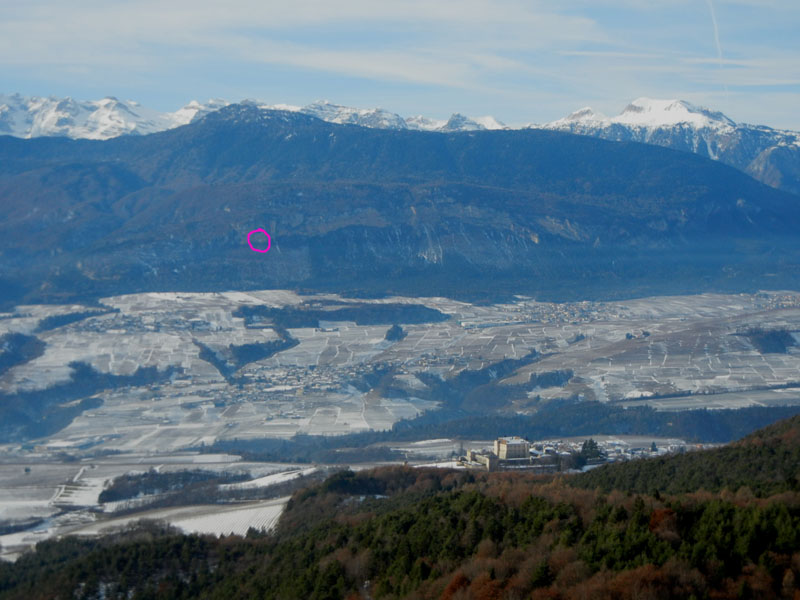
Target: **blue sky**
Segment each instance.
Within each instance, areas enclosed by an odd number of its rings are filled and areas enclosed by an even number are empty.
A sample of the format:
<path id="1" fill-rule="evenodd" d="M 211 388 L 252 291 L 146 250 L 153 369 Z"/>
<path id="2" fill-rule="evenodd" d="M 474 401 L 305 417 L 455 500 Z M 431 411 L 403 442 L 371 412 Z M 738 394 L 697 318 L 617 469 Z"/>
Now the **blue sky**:
<path id="1" fill-rule="evenodd" d="M 159 110 L 174 110 L 193 99 L 223 98 L 234 101 L 249 98 L 275 103 L 305 104 L 320 99 L 358 107 L 382 107 L 407 116 L 417 114 L 444 119 L 453 111 L 478 116 L 490 114 L 509 124 L 543 123 L 587 105 L 613 116 L 635 97 L 680 98 L 723 111 L 735 120 L 800 130 L 800 2 L 794 0 L 569 0 L 562 1 L 460 0 L 299 0 L 287 1 L 215 0 L 0 0 L 0 92 L 96 99 L 108 95 L 132 99 Z"/>

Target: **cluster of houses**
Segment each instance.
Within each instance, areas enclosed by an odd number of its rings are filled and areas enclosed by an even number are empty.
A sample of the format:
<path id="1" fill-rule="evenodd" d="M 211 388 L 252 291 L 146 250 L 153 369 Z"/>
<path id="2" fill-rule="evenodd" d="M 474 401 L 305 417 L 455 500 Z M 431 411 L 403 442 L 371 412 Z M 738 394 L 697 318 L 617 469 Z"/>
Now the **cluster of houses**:
<path id="1" fill-rule="evenodd" d="M 470 468 L 483 468 L 489 471 L 519 469 L 545 473 L 563 470 L 566 464 L 570 468 L 590 469 L 605 463 L 659 455 L 679 453 L 704 447 L 709 445 L 689 445 L 680 440 L 660 440 L 660 446 L 654 441 L 648 445 L 636 446 L 618 439 L 602 440 L 598 442 L 591 441 L 593 452 L 586 453 L 583 441 L 571 441 L 557 440 L 530 442 L 518 436 L 508 436 L 495 439 L 491 448 L 471 449 L 460 460 L 461 465 Z"/>

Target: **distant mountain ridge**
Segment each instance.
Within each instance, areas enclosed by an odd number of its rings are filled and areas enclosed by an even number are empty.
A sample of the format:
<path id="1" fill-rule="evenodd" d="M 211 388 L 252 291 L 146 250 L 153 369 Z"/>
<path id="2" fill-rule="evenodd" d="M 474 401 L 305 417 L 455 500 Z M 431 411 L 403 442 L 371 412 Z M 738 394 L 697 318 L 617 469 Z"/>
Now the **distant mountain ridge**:
<path id="1" fill-rule="evenodd" d="M 798 289 L 800 206 L 795 196 L 766 187 L 730 167 L 689 154 L 641 144 L 617 143 L 542 129 L 440 133 L 337 125 L 300 112 L 265 110 L 251 104 L 227 106 L 185 126 L 146 136 L 121 136 L 105 141 L 0 137 L 0 301 L 50 301 L 144 291 L 298 288 L 374 294 L 439 295 L 484 299 L 522 292 L 555 299 L 581 299 L 719 290 Z M 246 245 L 247 232 L 261 226 L 273 237 L 269 254 L 256 256 Z"/>
<path id="2" fill-rule="evenodd" d="M 587 107 L 578 110 L 564 118 L 542 125 L 528 125 L 521 128 L 557 130 L 615 141 L 632 141 L 662 146 L 693 153 L 725 163 L 772 187 L 800 195 L 800 133 L 763 126 L 737 123 L 720 112 L 697 106 L 682 100 L 659 100 L 640 98 L 630 103 L 618 116 L 609 118 Z M 146 135 L 188 124 L 232 103 L 225 100 L 194 101 L 173 112 L 161 112 L 146 108 L 138 103 L 109 97 L 96 101 L 77 101 L 70 98 L 26 97 L 14 94 L 0 97 L 0 134 L 26 138 L 61 136 L 77 139 L 109 139 L 123 135 Z M 325 101 L 318 101 L 303 107 L 248 100 L 242 102 L 265 110 L 283 110 L 311 115 L 327 122 L 380 129 L 432 131 L 444 133 L 488 130 L 513 129 L 491 116 L 471 118 L 455 112 L 448 120 L 430 118 L 420 115 L 405 117 L 381 108 L 366 109 L 349 107 Z"/>
<path id="3" fill-rule="evenodd" d="M 143 106 L 137 102 L 120 100 L 110 96 L 97 101 L 78 101 L 71 98 L 41 97 L 29 97 L 14 94 L 0 96 L 0 134 L 23 138 L 52 137 L 105 140 L 124 135 L 147 135 L 185 125 L 233 103 L 219 99 L 213 99 L 203 103 L 193 101 L 173 112 L 160 112 Z M 328 122 L 383 129 L 403 129 L 450 132 L 505 128 L 504 124 L 491 117 L 472 118 L 456 113 L 447 120 L 438 120 L 420 116 L 406 118 L 381 108 L 363 109 L 344 106 L 325 101 L 318 101 L 303 107 L 283 104 L 273 105 L 247 99 L 244 103 L 265 110 L 283 110 L 311 115 Z"/>
<path id="4" fill-rule="evenodd" d="M 49 137 L 66 137 L 74 139 L 88 139 L 103 140 L 125 135 L 143 135 L 159 132 L 186 124 L 228 104 L 220 100 L 211 100 L 204 104 L 193 101 L 174 112 L 164 113 L 147 108 L 134 101 L 124 101 L 110 96 L 97 101 L 77 101 L 71 98 L 39 97 L 25 97 L 18 94 L 0 96 L 0 134 L 24 138 Z"/>
<path id="5" fill-rule="evenodd" d="M 577 110 L 565 118 L 537 127 L 591 136 L 614 141 L 632 141 L 646 143 L 694 153 L 732 166 L 773 187 L 800 194 L 800 133 L 757 125 L 737 123 L 720 112 L 697 106 L 683 100 L 659 100 L 640 98 L 630 103 L 619 115 L 609 118 L 587 107 Z"/>

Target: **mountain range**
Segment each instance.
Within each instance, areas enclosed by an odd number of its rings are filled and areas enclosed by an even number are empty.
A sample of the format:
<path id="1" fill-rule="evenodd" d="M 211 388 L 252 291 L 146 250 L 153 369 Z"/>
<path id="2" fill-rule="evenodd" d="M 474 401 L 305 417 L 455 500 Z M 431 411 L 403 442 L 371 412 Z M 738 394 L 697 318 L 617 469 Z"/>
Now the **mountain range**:
<path id="1" fill-rule="evenodd" d="M 24 138 L 47 137 L 68 137 L 74 139 L 88 139 L 103 140 L 125 135 L 143 135 L 170 129 L 193 122 L 209 113 L 231 104 L 227 100 L 213 99 L 203 103 L 193 101 L 173 112 L 161 112 L 147 108 L 136 102 L 107 97 L 97 101 L 78 101 L 71 98 L 29 97 L 13 94 L 0 96 L 0 134 Z M 303 107 L 284 104 L 270 104 L 246 99 L 243 103 L 267 110 L 282 110 L 307 114 L 328 122 L 384 129 L 404 129 L 448 132 L 506 128 L 504 124 L 491 117 L 472 118 L 456 113 L 446 120 L 432 119 L 420 115 L 407 118 L 380 108 L 368 109 L 353 108 L 324 101 L 318 101 Z"/>
<path id="2" fill-rule="evenodd" d="M 682 100 L 659 100 L 640 98 L 630 103 L 619 115 L 609 118 L 587 107 L 578 110 L 564 118 L 541 125 L 526 125 L 521 128 L 558 130 L 616 141 L 636 141 L 698 154 L 728 164 L 773 187 L 800 195 L 800 136 L 797 132 L 735 122 L 720 112 L 697 106 Z M 0 97 L 0 133 L 25 138 L 48 136 L 63 136 L 75 139 L 108 139 L 122 135 L 141 135 L 162 131 L 187 124 L 231 103 L 225 100 L 193 101 L 174 112 L 158 112 L 134 102 L 108 97 L 98 101 L 77 101 L 70 98 L 25 97 L 15 94 Z M 328 122 L 383 129 L 435 131 L 445 132 L 510 129 L 492 116 L 472 118 L 456 113 L 446 120 L 428 118 L 420 115 L 406 118 L 381 108 L 368 109 L 352 108 L 321 100 L 303 107 L 246 100 L 245 103 L 267 110 L 284 110 L 311 115 Z"/>
<path id="3" fill-rule="evenodd" d="M 596 298 L 717 290 L 788 289 L 797 287 L 800 209 L 796 196 L 763 185 L 734 169 L 696 155 L 632 142 L 614 142 L 541 129 L 454 132 L 450 133 L 358 127 L 327 122 L 299 111 L 271 110 L 240 103 L 215 110 L 189 124 L 150 135 L 121 136 L 105 141 L 0 136 L 0 289 L 6 302 L 51 301 L 140 291 L 296 288 L 367 294 L 388 293 L 492 298 L 522 292 L 555 299 Z M 272 235 L 271 252 L 261 255 L 248 249 L 247 233 L 261 227 Z"/>

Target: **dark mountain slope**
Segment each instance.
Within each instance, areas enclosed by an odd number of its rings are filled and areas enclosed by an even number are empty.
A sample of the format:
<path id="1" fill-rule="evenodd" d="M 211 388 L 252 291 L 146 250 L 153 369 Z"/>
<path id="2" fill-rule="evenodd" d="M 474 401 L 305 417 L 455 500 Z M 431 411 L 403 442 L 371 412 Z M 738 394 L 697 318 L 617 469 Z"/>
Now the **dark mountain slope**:
<path id="1" fill-rule="evenodd" d="M 797 197 L 768 188 L 726 166 L 683 153 L 632 143 L 616 143 L 549 131 L 504 131 L 445 134 L 370 129 L 329 124 L 305 115 L 233 105 L 188 126 L 150 136 L 119 138 L 103 142 L 0 137 L 0 277 L 7 299 L 51 299 L 150 290 L 208 290 L 286 286 L 354 292 L 392 292 L 486 297 L 517 292 L 552 297 L 607 297 L 645 293 L 797 286 L 800 213 Z M 248 230 L 264 226 L 273 238 L 272 250 L 264 256 L 249 251 L 245 239 Z"/>

